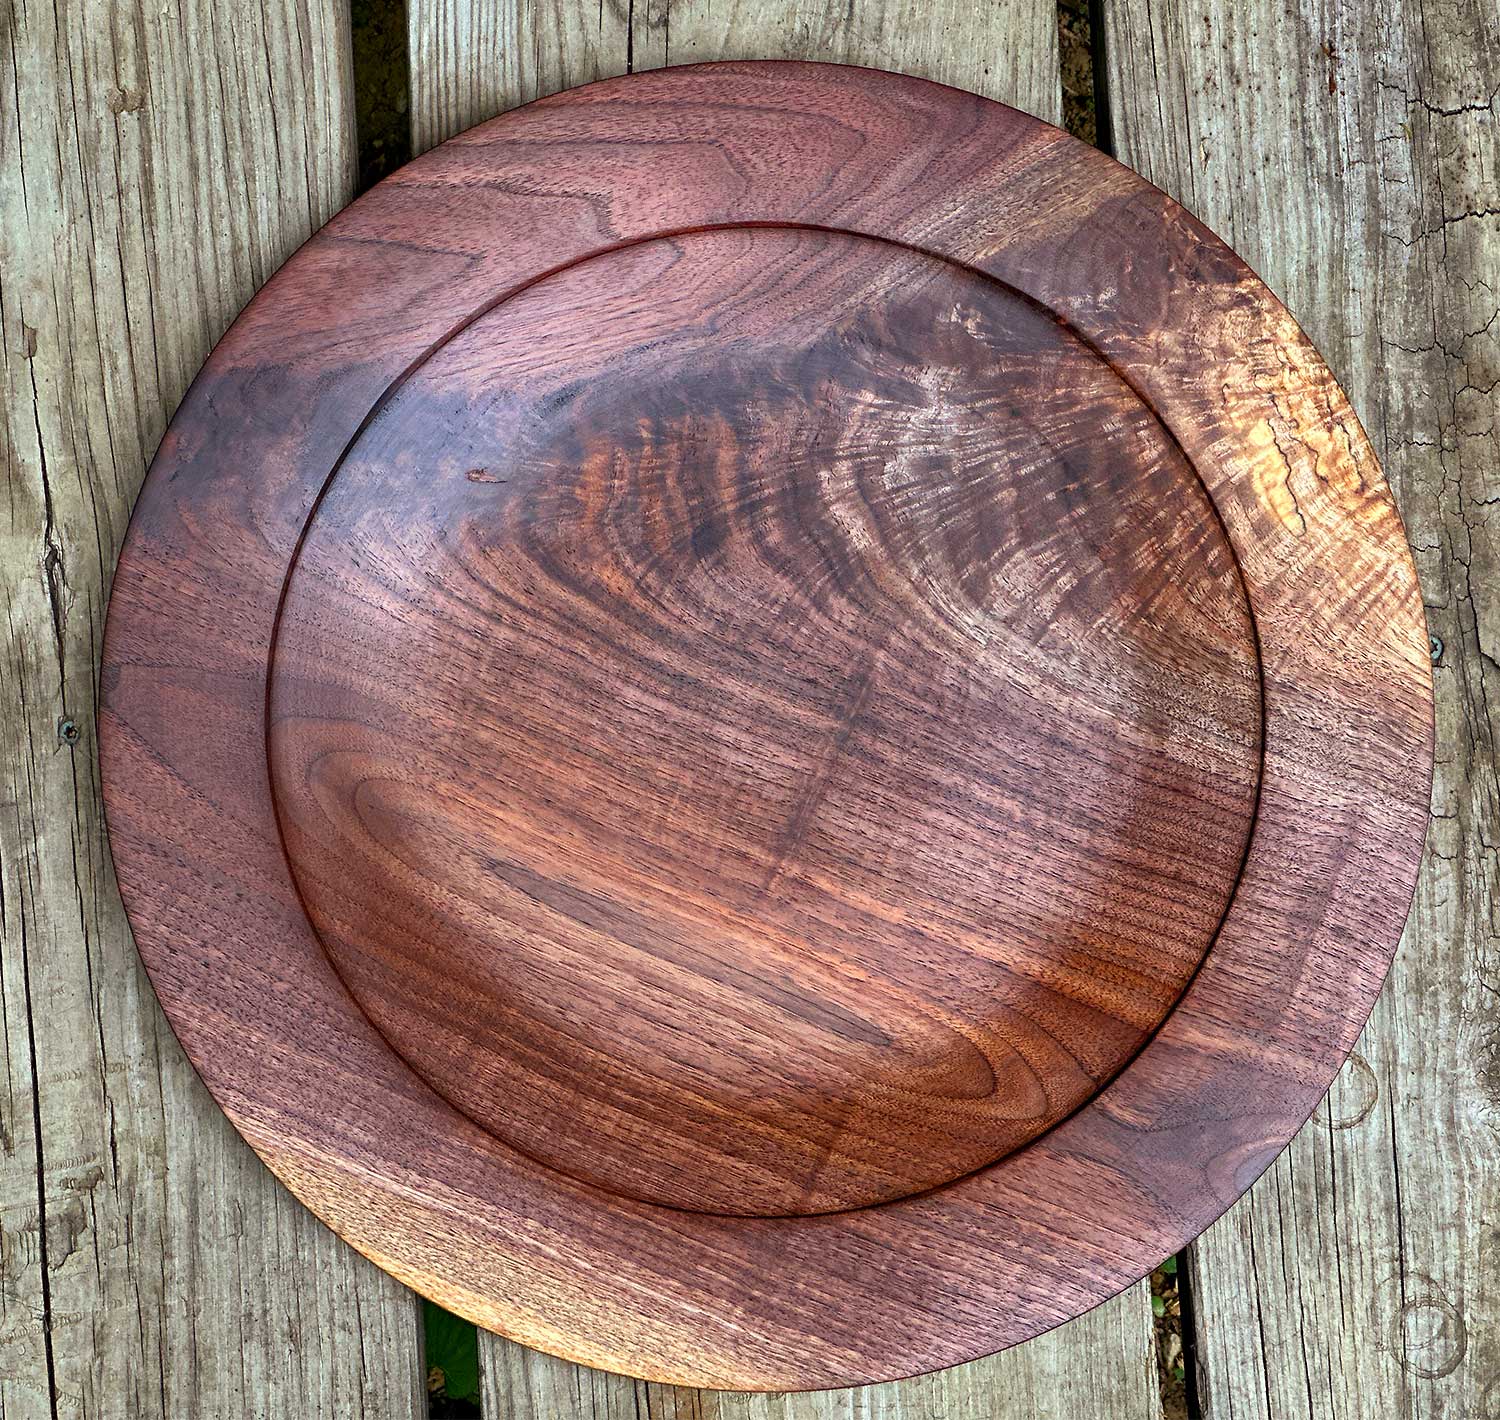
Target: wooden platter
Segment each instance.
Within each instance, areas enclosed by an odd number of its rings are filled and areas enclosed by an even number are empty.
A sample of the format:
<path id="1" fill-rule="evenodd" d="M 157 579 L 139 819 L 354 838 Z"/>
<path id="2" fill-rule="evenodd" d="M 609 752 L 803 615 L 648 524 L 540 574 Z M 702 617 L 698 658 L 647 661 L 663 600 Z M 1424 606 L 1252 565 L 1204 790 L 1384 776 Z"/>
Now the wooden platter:
<path id="1" fill-rule="evenodd" d="M 224 337 L 181 408 L 147 479 L 117 573 L 104 650 L 101 735 L 112 847 L 140 951 L 183 1046 L 234 1123 L 292 1191 L 345 1238 L 412 1286 L 496 1331 L 582 1362 L 689 1385 L 791 1390 L 886 1379 L 973 1359 L 1068 1319 L 1128 1284 L 1219 1216 L 1305 1120 L 1357 1036 L 1403 926 L 1425 826 L 1431 761 L 1430 666 L 1417 581 L 1389 493 L 1346 399 L 1285 310 L 1230 251 L 1145 181 L 1058 131 L 1002 106 L 918 80 L 834 66 L 759 63 L 668 70 L 573 90 L 471 130 L 383 182 L 298 251 Z"/>

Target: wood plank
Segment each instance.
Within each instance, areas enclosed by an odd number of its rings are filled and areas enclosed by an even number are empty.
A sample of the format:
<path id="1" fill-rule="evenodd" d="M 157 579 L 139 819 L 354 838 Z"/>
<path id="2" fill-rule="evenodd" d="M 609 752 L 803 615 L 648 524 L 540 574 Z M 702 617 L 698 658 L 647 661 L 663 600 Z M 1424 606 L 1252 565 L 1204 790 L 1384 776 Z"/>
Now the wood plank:
<path id="1" fill-rule="evenodd" d="M 943 0 L 863 0 L 838 5 L 816 0 L 638 0 L 631 7 L 632 61 L 636 69 L 734 59 L 800 59 L 861 65 L 916 75 L 999 99 L 1053 123 L 1062 121 L 1056 5 L 1030 0 L 990 0 L 982 5 Z"/>
<path id="2" fill-rule="evenodd" d="M 1000 99 L 1054 123 L 1062 117 L 1055 6 L 1038 0 L 995 0 L 983 6 L 915 0 L 868 0 L 833 7 L 818 0 L 643 0 L 595 6 L 567 0 L 412 0 L 408 7 L 412 84 L 412 140 L 417 154 L 487 117 L 561 89 L 624 73 L 676 64 L 751 58 L 805 59 L 866 65 L 930 78 Z"/>
<path id="3" fill-rule="evenodd" d="M 1495 1150 L 1500 1036 L 1500 781 L 1495 750 L 1500 718 L 1500 280 L 1500 14 L 1489 0 L 1350 5 L 1318 0 L 1105 0 L 1107 51 L 1115 137 L 1123 158 L 1184 202 L 1239 250 L 1292 308 L 1343 382 L 1373 439 L 1403 509 L 1434 633 L 1446 643 L 1437 674 L 1438 767 L 1427 859 L 1406 936 L 1370 1026 L 1326 1103 L 1250 1196 L 1195 1246 L 1193 1268 L 1204 1414 L 1208 1417 L 1470 1417 L 1500 1408 L 1500 1274 L 1495 1265 L 1495 1219 L 1500 1216 L 1500 1154 Z"/>
<path id="4" fill-rule="evenodd" d="M 1144 1282 L 1091 1313 L 1019 1347 L 979 1361 L 905 1381 L 851 1389 L 783 1395 L 751 1395 L 660 1386 L 581 1367 L 481 1332 L 482 1411 L 493 1420 L 1013 1420 L 1132 1420 L 1161 1416 L 1148 1287 Z"/>
<path id="5" fill-rule="evenodd" d="M 571 0 L 411 0 L 407 7 L 411 82 L 412 145 L 416 154 L 501 111 L 559 90 L 627 72 L 631 59 L 631 14 L 619 0 L 593 5 Z"/>
<path id="6" fill-rule="evenodd" d="M 144 466 L 200 362 L 242 304 L 304 238 L 351 197 L 353 171 L 346 8 L 335 0 L 273 0 L 251 7 L 188 3 L 139 9 L 94 1 L 82 6 L 19 5 L 8 16 L 0 86 L 0 348 L 6 512 L 0 548 L 6 619 L 0 650 L 0 913 L 6 1078 L 0 1134 L 0 1414 L 10 1417 L 414 1416 L 422 1407 L 415 1310 L 409 1294 L 334 1238 L 272 1179 L 217 1110 L 173 1039 L 140 968 L 116 891 L 101 814 L 94 731 L 96 667 L 110 575 Z"/>
<path id="7" fill-rule="evenodd" d="M 613 3 L 598 9 L 563 0 L 517 5 L 485 0 L 413 0 L 409 6 L 414 150 L 420 151 L 495 113 L 575 83 L 662 64 L 751 57 L 835 60 L 892 69 L 967 87 L 1057 122 L 1061 109 L 1055 6 L 1036 0 L 1004 0 L 984 8 L 957 3 L 861 3 L 833 10 L 813 0 L 775 4 L 762 0 L 634 4 L 623 16 Z M 671 1389 L 588 1370 L 481 1334 L 485 1414 L 507 1420 L 610 1420 L 648 1415 L 653 1420 L 957 1420 L 1033 1416 L 1128 1420 L 1160 1414 L 1148 1287 L 1143 1283 L 1064 1328 L 994 1358 L 918 1380 L 862 1389 L 786 1397 L 754 1397 Z"/>

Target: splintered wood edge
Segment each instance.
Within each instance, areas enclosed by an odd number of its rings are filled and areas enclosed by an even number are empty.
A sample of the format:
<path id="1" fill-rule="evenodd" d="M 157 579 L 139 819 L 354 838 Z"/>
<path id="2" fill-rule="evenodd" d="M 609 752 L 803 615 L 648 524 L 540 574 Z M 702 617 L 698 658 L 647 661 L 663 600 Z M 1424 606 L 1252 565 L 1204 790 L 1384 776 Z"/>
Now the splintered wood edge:
<path id="1" fill-rule="evenodd" d="M 358 1249 L 485 1326 L 572 1359 L 678 1384 L 796 1390 L 880 1380 L 954 1364 L 1020 1341 L 1106 1300 L 1206 1226 L 1247 1187 L 1315 1107 L 1367 1016 L 1405 918 L 1425 828 L 1431 759 L 1431 671 L 1422 608 L 1401 525 L 1364 434 L 1326 368 L 1279 303 L 1226 247 L 1148 183 L 1056 130 L 997 104 L 917 80 L 835 66 L 765 63 L 679 69 L 607 81 L 522 108 L 435 149 L 345 211 L 281 270 L 215 351 L 174 422 L 148 478 L 117 573 L 104 650 L 101 750 L 119 879 L 141 950 L 174 1028 L 220 1103 L 291 1189 Z M 1110 1087 L 1026 1149 L 934 1193 L 871 1209 L 804 1219 L 729 1219 L 634 1204 L 554 1174 L 497 1144 L 419 1083 L 356 1009 L 310 932 L 281 854 L 265 764 L 265 661 L 284 572 L 313 503 L 353 437 L 402 376 L 478 311 L 568 260 L 665 232 L 748 222 L 826 227 L 899 241 L 989 274 L 1046 307 L 1085 338 L 1158 415 L 1199 473 L 1226 527 L 1250 595 L 1262 662 L 1266 743 L 1259 817 L 1238 889 L 1214 946 L 1172 1015 Z"/>

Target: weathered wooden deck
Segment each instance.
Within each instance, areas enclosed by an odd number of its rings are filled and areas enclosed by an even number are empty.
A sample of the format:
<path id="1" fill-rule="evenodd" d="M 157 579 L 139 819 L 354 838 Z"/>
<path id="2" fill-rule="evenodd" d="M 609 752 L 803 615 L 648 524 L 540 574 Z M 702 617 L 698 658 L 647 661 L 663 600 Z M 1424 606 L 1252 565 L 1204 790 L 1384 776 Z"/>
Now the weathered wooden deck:
<path id="1" fill-rule="evenodd" d="M 108 864 L 93 735 L 97 653 L 112 566 L 145 465 L 196 368 L 238 309 L 297 244 L 352 196 L 356 164 L 345 0 L 16 3 L 0 51 L 0 345 L 7 508 L 1 557 L 6 616 L 0 663 L 0 909 L 5 1075 L 0 1105 L 0 1418 L 418 1417 L 425 1405 L 417 1300 L 331 1236 L 276 1185 L 214 1107 L 172 1038 L 138 964 Z M 1434 823 L 1411 923 L 1375 1016 L 1329 1099 L 1252 1194 L 1191 1249 L 1189 1336 L 1204 1416 L 1486 1420 L 1500 1413 L 1500 460 L 1500 15 L 1491 0 L 1101 0 L 1096 16 L 1115 151 L 1232 242 L 1297 314 L 1349 391 L 1400 498 L 1440 653 Z M 635 68 L 731 57 L 805 57 L 901 69 L 974 89 L 1055 121 L 1061 110 L 1054 0 L 633 0 L 410 0 L 411 122 L 417 152 L 495 112 L 554 89 Z M 586 1371 L 487 1337 L 482 1348 L 485 1412 L 492 1420 L 887 1417 L 891 1420 L 1153 1420 L 1160 1415 L 1149 1292 L 1143 1287 L 1016 1351 L 937 1376 L 853 1393 L 757 1398 L 679 1391 Z"/>

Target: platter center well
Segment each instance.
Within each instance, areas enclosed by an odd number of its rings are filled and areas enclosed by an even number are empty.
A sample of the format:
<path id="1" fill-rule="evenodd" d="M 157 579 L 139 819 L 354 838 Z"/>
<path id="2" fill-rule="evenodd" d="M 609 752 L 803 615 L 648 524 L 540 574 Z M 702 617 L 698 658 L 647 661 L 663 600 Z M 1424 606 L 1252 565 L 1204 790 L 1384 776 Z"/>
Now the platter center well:
<path id="1" fill-rule="evenodd" d="M 1237 880 L 1254 813 L 1260 758 L 1260 677 L 1247 603 L 1224 532 L 1193 470 L 1149 407 L 1053 316 L 985 277 L 901 247 L 836 233 L 737 227 L 642 243 L 571 266 L 500 303 L 438 349 L 389 399 L 346 457 L 314 516 L 287 585 L 271 677 L 269 762 L 281 831 L 307 911 L 343 980 L 387 1040 L 432 1087 L 492 1135 L 567 1174 L 616 1193 L 687 1209 L 764 1216 L 824 1212 L 888 1201 L 943 1184 L 1005 1156 L 1083 1104 L 1126 1064 L 1174 1005 L 1217 930 Z"/>

